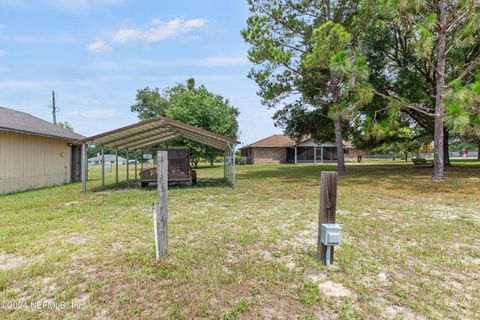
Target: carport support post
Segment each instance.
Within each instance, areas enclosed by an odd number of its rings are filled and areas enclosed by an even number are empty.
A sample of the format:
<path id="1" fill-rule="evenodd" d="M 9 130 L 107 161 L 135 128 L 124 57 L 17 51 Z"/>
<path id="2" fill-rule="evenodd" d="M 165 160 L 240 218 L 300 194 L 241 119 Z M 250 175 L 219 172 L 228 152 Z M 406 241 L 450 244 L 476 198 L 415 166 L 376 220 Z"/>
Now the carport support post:
<path id="1" fill-rule="evenodd" d="M 157 225 L 156 229 L 157 231 L 156 239 L 157 241 L 156 245 L 158 249 L 159 253 L 159 257 L 157 257 L 157 261 L 160 258 L 166 258 L 167 254 L 168 244 L 168 151 L 157 151 L 157 182 L 158 208 L 157 217 L 156 221 Z"/>
<path id="2" fill-rule="evenodd" d="M 320 191 L 320 198 L 319 221 L 318 229 L 317 252 L 317 257 L 319 261 L 325 264 L 326 262 L 326 246 L 321 243 L 321 224 L 334 224 L 336 216 L 336 206 L 337 192 L 338 176 L 337 172 L 321 172 Z M 331 247 L 330 261 L 333 263 L 334 255 L 334 249 L 335 248 Z"/>
<path id="3" fill-rule="evenodd" d="M 224 152 L 224 178 L 227 178 L 227 162 L 228 152 L 226 149 Z"/>
<path id="4" fill-rule="evenodd" d="M 138 152 L 139 151 L 135 150 L 135 161 L 134 165 L 135 171 L 135 181 L 137 181 L 137 158 Z"/>
<path id="5" fill-rule="evenodd" d="M 102 178 L 101 185 L 102 190 L 104 190 L 105 186 L 105 161 L 104 152 L 104 148 L 102 145 L 101 149 L 102 157 L 101 163 L 102 161 L 101 170 L 101 174 Z"/>
<path id="6" fill-rule="evenodd" d="M 126 150 L 126 175 L 127 187 L 129 184 L 129 153 L 127 148 Z"/>
<path id="7" fill-rule="evenodd" d="M 81 175 L 83 187 L 83 192 L 86 192 L 87 188 L 87 175 L 88 165 L 87 148 L 85 144 L 82 144 L 81 149 Z"/>
<path id="8" fill-rule="evenodd" d="M 118 147 L 115 148 L 116 160 L 115 159 L 116 166 L 116 183 L 118 186 Z"/>
<path id="9" fill-rule="evenodd" d="M 231 187 L 234 188 L 235 188 L 235 167 L 236 163 L 235 154 L 235 145 L 232 145 L 231 148 L 232 159 L 231 176 Z"/>

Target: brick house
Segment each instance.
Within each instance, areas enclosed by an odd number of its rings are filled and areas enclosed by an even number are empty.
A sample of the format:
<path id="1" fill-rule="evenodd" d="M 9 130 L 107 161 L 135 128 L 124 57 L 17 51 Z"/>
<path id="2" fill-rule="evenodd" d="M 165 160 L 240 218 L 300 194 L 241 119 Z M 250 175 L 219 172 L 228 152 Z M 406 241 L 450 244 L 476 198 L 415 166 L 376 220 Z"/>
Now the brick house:
<path id="1" fill-rule="evenodd" d="M 318 141 L 312 138 L 308 138 L 297 142 L 286 135 L 276 134 L 240 148 L 241 156 L 247 157 L 247 163 L 252 164 L 271 164 L 294 163 L 335 163 L 337 159 L 337 149 L 334 143 L 327 143 Z M 350 162 L 356 162 L 360 160 L 365 159 L 366 151 L 358 149 L 348 142 L 344 142 L 345 161 Z"/>

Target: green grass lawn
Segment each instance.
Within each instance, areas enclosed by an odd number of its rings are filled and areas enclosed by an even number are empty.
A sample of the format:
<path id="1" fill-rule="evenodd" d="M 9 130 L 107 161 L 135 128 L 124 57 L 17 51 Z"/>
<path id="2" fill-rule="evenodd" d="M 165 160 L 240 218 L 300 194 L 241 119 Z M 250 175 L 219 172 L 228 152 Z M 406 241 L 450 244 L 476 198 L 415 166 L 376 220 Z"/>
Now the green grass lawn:
<path id="1" fill-rule="evenodd" d="M 430 179 L 431 169 L 416 169 L 408 162 L 386 160 L 348 166 L 348 174 L 340 176 L 336 219 L 344 227 L 344 243 L 336 249 L 335 264 L 327 268 L 315 260 L 319 198 L 319 179 L 321 170 L 335 170 L 333 165 L 278 165 L 237 166 L 237 189 L 230 189 L 221 180 L 223 167 L 198 168 L 199 187 L 178 187 L 169 189 L 169 258 L 155 263 L 151 205 L 156 198 L 156 188 L 110 188 L 103 192 L 82 193 L 79 183 L 0 197 L 0 318 L 76 319 L 107 318 L 133 319 L 142 318 L 306 319 L 357 318 L 480 319 L 480 162 L 460 161 L 447 170 L 445 182 L 434 182 Z M 31 302 L 58 303 L 58 308 L 43 307 L 32 310 Z M 92 170 L 90 187 L 99 186 L 98 171 Z M 72 301 L 81 308 L 71 308 Z"/>

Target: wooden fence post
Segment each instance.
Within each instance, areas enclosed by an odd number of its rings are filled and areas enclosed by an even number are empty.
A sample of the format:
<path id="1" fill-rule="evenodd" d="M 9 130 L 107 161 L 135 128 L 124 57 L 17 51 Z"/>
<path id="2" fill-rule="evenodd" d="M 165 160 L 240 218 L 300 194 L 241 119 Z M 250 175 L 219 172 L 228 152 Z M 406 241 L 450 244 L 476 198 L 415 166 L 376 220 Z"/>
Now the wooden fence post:
<path id="1" fill-rule="evenodd" d="M 153 227 L 155 246 L 155 256 L 156 260 L 160 260 L 159 247 L 158 226 L 158 220 L 157 207 L 155 203 L 152 204 L 153 225 L 154 229 Z"/>
<path id="2" fill-rule="evenodd" d="M 159 253 L 160 258 L 164 258 L 167 256 L 168 242 L 168 151 L 157 151 L 157 187 L 158 201 L 157 224 L 157 234 Z"/>
<path id="3" fill-rule="evenodd" d="M 336 216 L 337 188 L 338 180 L 338 176 L 337 172 L 321 172 L 320 191 L 320 197 L 319 220 L 318 230 L 317 253 L 317 257 L 322 263 L 326 264 L 326 246 L 321 243 L 321 224 L 334 224 Z M 332 245 L 331 252 L 331 260 L 333 263 L 334 253 L 334 249 Z"/>

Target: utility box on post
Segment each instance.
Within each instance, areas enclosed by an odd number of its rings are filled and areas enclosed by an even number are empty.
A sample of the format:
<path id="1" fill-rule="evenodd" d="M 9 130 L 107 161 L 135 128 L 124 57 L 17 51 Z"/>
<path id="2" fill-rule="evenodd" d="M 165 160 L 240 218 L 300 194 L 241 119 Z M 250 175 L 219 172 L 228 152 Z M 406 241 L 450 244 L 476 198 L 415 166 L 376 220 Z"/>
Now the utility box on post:
<path id="1" fill-rule="evenodd" d="M 341 241 L 342 233 L 342 228 L 340 225 L 336 224 L 322 224 L 321 227 L 321 242 L 326 246 L 331 246 L 340 245 Z"/>

